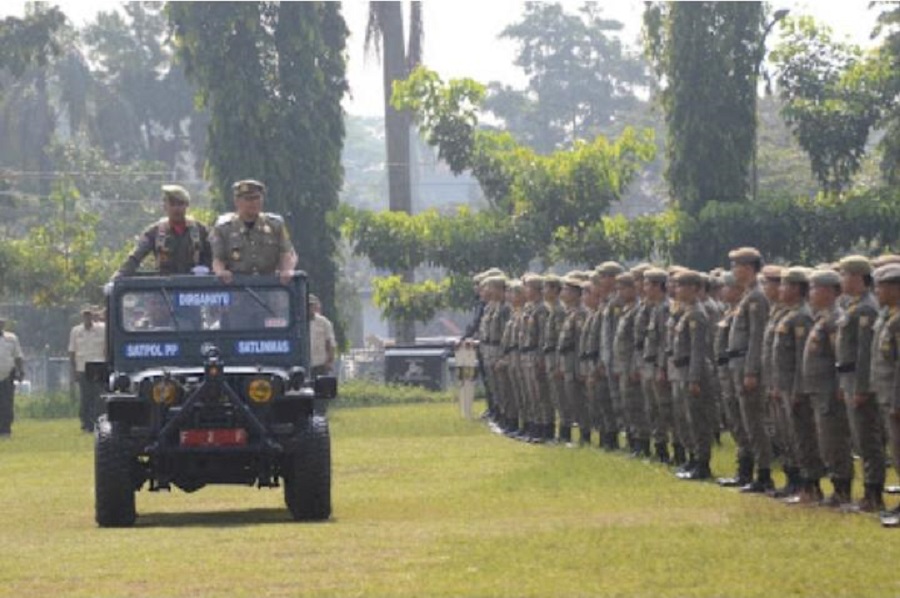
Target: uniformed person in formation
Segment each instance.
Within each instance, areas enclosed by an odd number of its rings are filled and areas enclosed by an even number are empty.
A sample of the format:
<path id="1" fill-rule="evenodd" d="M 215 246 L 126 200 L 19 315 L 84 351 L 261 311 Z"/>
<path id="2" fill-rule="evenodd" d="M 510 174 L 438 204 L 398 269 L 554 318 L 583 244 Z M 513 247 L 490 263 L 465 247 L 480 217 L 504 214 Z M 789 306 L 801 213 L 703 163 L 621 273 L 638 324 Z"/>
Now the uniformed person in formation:
<path id="1" fill-rule="evenodd" d="M 875 326 L 873 337 L 871 379 L 872 387 L 875 392 L 888 438 L 888 444 L 894 469 L 900 474 L 900 263 L 890 263 L 877 269 L 874 275 L 878 299 L 882 308 Z M 882 515 L 882 523 L 893 526 L 900 523 L 900 506 Z"/>
<path id="2" fill-rule="evenodd" d="M 566 316 L 566 310 L 560 299 L 560 294 L 562 290 L 562 281 L 560 277 L 552 274 L 544 275 L 543 296 L 544 302 L 548 310 L 542 335 L 543 366 L 549 390 L 549 398 L 544 397 L 545 403 L 549 400 L 551 408 L 548 415 L 550 436 L 556 440 L 555 424 L 556 416 L 562 417 L 562 406 L 564 399 L 564 387 L 562 378 L 556 375 L 559 367 L 559 362 L 557 350 L 559 335 Z"/>
<path id="3" fill-rule="evenodd" d="M 629 441 L 629 446 L 632 456 L 637 457 L 649 456 L 650 434 L 649 427 L 646 420 L 640 384 L 640 374 L 636 363 L 635 326 L 640 305 L 637 297 L 635 276 L 629 272 L 624 272 L 616 277 L 617 294 L 621 309 L 613 338 L 613 376 L 618 384 L 623 416 Z"/>
<path id="4" fill-rule="evenodd" d="M 135 248 L 118 270 L 114 277 L 130 276 L 135 273 L 146 256 L 152 253 L 156 261 L 155 268 L 161 275 L 190 274 L 197 267 L 206 268 L 207 273 L 211 263 L 211 252 L 208 232 L 205 226 L 185 214 L 190 202 L 189 192 L 180 185 L 162 185 L 163 205 L 166 216 L 148 227 L 138 239 Z"/>
<path id="5" fill-rule="evenodd" d="M 578 353 L 578 343 L 581 331 L 586 315 L 582 305 L 582 294 L 585 281 L 578 277 L 573 273 L 569 273 L 563 280 L 563 287 L 561 298 L 566 310 L 566 317 L 560 330 L 557 347 L 558 361 L 557 377 L 562 381 L 564 391 L 561 402 L 560 417 L 559 441 L 571 446 L 572 440 L 571 428 L 576 422 L 579 405 L 584 401 L 583 383 L 580 370 L 580 361 Z"/>
<path id="6" fill-rule="evenodd" d="M 266 186 L 256 180 L 241 180 L 233 185 L 235 212 L 219 216 L 213 231 L 212 242 L 212 269 L 224 283 L 231 283 L 234 274 L 277 274 L 285 285 L 291 280 L 297 261 L 297 256 L 291 243 L 289 233 L 282 218 L 278 215 L 262 211 Z"/>
<path id="7" fill-rule="evenodd" d="M 665 365 L 665 327 L 668 316 L 669 305 L 666 287 L 669 278 L 664 270 L 652 268 L 644 272 L 644 302 L 649 311 L 641 352 L 641 374 L 647 405 L 647 411 L 657 457 L 660 462 L 669 464 L 670 458 L 668 444 L 673 437 L 672 404 L 668 385 L 658 383 L 658 374 Z"/>

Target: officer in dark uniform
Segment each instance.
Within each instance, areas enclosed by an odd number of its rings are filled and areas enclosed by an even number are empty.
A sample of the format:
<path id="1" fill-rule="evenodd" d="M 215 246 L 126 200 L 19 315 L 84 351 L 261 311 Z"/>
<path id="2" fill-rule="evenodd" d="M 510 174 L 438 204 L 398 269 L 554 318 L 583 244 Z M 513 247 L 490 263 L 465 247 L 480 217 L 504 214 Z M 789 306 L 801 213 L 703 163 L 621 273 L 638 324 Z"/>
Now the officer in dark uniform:
<path id="1" fill-rule="evenodd" d="M 212 238 L 213 270 L 223 282 L 230 283 L 234 274 L 277 274 L 285 285 L 291 280 L 297 260 L 297 255 L 291 243 L 288 230 L 282 218 L 278 215 L 262 211 L 266 185 L 258 181 L 248 179 L 236 182 L 233 186 L 235 212 L 220 216 L 215 225 Z"/>
<path id="2" fill-rule="evenodd" d="M 146 256 L 151 253 L 156 257 L 156 269 L 161 275 L 190 274 L 198 265 L 209 269 L 211 265 L 211 252 L 207 228 L 192 218 L 186 216 L 186 211 L 190 201 L 190 197 L 186 189 L 178 185 L 162 185 L 163 203 L 166 216 L 148 227 L 139 238 L 134 250 L 120 267 L 114 277 L 130 276 L 135 273 Z"/>

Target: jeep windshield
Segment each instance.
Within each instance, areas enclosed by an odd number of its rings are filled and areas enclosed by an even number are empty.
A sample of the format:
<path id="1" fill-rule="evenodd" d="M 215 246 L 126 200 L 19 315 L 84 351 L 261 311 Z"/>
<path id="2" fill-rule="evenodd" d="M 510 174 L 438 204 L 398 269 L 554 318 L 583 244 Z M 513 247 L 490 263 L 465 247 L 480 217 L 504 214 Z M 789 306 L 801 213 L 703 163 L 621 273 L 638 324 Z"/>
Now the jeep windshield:
<path id="1" fill-rule="evenodd" d="M 287 289 L 274 287 L 253 288 L 245 286 L 202 288 L 173 288 L 164 286 L 159 288 L 130 290 L 119 297 L 122 329 L 127 332 L 152 333 L 163 333 L 195 331 L 237 332 L 251 330 L 277 330 L 287 328 L 291 321 L 291 299 Z"/>

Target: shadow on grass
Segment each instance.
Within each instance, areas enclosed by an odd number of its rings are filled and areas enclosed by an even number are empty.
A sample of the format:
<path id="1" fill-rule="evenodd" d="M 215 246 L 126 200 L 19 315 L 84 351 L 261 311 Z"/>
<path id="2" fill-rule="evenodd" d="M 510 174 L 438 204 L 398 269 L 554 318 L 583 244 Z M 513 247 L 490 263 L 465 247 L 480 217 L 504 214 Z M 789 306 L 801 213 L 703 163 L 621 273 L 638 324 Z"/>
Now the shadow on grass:
<path id="1" fill-rule="evenodd" d="M 286 508 L 256 508 L 250 509 L 203 512 L 172 512 L 139 514 L 134 527 L 169 527 L 173 528 L 190 527 L 229 527 L 252 526 L 264 524 L 276 524 L 295 523 L 302 526 L 304 522 L 294 522 Z M 311 522 L 304 525 L 330 523 L 334 519 L 324 522 Z"/>

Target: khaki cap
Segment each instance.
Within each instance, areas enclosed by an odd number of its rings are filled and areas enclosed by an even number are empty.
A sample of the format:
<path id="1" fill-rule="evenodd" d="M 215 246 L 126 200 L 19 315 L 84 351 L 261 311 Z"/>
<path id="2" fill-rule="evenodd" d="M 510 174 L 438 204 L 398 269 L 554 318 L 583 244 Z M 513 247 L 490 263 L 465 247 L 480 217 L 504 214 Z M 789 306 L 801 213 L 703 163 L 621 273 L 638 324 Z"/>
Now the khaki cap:
<path id="1" fill-rule="evenodd" d="M 894 254 L 886 254 L 879 256 L 873 260 L 873 267 L 878 268 L 885 265 L 892 264 L 900 263 L 900 255 Z"/>
<path id="2" fill-rule="evenodd" d="M 756 248 L 750 247 L 742 247 L 731 250 L 728 255 L 729 260 L 734 263 L 740 264 L 758 262 L 762 262 L 762 255 Z"/>
<path id="3" fill-rule="evenodd" d="M 826 287 L 840 287 L 841 283 L 840 275 L 834 269 L 815 269 L 809 276 L 810 285 Z"/>
<path id="4" fill-rule="evenodd" d="M 179 202 L 189 204 L 190 202 L 190 196 L 187 190 L 180 185 L 172 184 L 162 185 L 161 188 L 164 200 L 171 202 Z"/>
<path id="5" fill-rule="evenodd" d="M 559 289 L 562 285 L 562 281 L 561 277 L 553 273 L 543 274 L 543 282 L 544 286 L 552 286 Z"/>
<path id="6" fill-rule="evenodd" d="M 781 279 L 782 283 L 795 284 L 800 284 L 809 283 L 809 278 L 810 270 L 807 268 L 799 266 L 793 266 L 785 269 Z"/>
<path id="7" fill-rule="evenodd" d="M 699 287 L 703 285 L 703 278 L 701 273 L 691 270 L 682 270 L 676 274 L 674 280 L 677 285 L 694 285 Z"/>
<path id="8" fill-rule="evenodd" d="M 259 193 L 265 193 L 266 189 L 265 185 L 261 182 L 253 179 L 246 179 L 235 182 L 232 187 L 234 195 L 237 196 L 249 195 Z"/>
<path id="9" fill-rule="evenodd" d="M 782 279 L 784 267 L 772 264 L 770 264 L 763 267 L 761 273 L 763 278 L 774 281 L 778 281 Z"/>
<path id="10" fill-rule="evenodd" d="M 653 268 L 652 264 L 645 262 L 643 262 L 636 265 L 629 270 L 637 278 L 643 277 L 647 270 Z"/>
<path id="11" fill-rule="evenodd" d="M 860 275 L 870 275 L 873 269 L 871 261 L 866 256 L 858 255 L 851 255 L 843 258 L 837 263 L 841 272 L 846 273 Z"/>
<path id="12" fill-rule="evenodd" d="M 596 271 L 600 274 L 604 276 L 616 276 L 621 273 L 625 270 L 623 266 L 617 262 L 613 261 L 607 261 L 597 266 Z"/>
<path id="13" fill-rule="evenodd" d="M 875 269 L 874 278 L 876 283 L 885 284 L 889 283 L 896 284 L 900 284 L 900 263 L 890 263 Z"/>
<path id="14" fill-rule="evenodd" d="M 543 287 L 544 281 L 544 277 L 538 274 L 533 273 L 530 273 L 523 275 L 522 280 L 523 284 L 534 288 L 539 290 Z"/>
<path id="15" fill-rule="evenodd" d="M 668 278 L 668 274 L 665 270 L 658 268 L 650 268 L 644 272 L 643 277 L 645 281 L 649 281 L 656 284 L 662 284 L 666 283 Z"/>
<path id="16" fill-rule="evenodd" d="M 493 275 L 484 279 L 483 283 L 492 286 L 501 288 L 505 288 L 507 286 L 508 280 L 505 276 L 501 275 Z"/>
<path id="17" fill-rule="evenodd" d="M 636 282 L 635 277 L 631 272 L 624 272 L 616 276 L 616 284 L 625 286 L 630 287 L 634 287 Z"/>
<path id="18" fill-rule="evenodd" d="M 570 273 L 562 278 L 562 284 L 568 287 L 581 291 L 584 287 L 585 281 Z"/>

